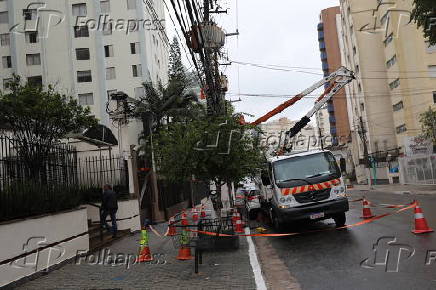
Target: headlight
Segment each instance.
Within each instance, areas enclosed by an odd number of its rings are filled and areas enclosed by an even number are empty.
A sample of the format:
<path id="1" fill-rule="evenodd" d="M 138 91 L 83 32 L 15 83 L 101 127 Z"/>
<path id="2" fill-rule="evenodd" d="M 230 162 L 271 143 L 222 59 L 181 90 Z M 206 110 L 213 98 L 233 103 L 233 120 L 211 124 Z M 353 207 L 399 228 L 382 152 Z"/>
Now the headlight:
<path id="1" fill-rule="evenodd" d="M 286 201 L 287 200 L 283 197 L 282 198 L 281 197 L 279 201 L 281 202 L 279 203 L 285 203 Z"/>
<path id="2" fill-rule="evenodd" d="M 279 205 L 279 208 L 282 209 L 290 208 L 290 206 L 288 205 Z"/>
<path id="3" fill-rule="evenodd" d="M 288 203 L 289 202 L 292 202 L 293 198 L 292 195 L 289 195 L 287 198 Z"/>

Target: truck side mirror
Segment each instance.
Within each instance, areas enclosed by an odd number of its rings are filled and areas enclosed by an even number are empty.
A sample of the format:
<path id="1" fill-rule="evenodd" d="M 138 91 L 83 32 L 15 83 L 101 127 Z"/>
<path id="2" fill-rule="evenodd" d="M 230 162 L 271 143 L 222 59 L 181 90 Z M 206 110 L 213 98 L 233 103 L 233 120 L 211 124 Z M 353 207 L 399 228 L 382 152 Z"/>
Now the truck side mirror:
<path id="1" fill-rule="evenodd" d="M 271 185 L 271 182 L 269 177 L 267 173 L 268 172 L 262 172 L 261 176 L 262 182 L 263 185 L 266 186 Z"/>

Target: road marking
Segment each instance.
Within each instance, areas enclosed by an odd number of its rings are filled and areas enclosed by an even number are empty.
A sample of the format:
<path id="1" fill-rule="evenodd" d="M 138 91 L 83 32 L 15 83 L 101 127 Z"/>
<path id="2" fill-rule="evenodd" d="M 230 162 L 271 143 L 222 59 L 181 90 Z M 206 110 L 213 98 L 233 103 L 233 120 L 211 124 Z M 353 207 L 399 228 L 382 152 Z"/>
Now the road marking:
<path id="1" fill-rule="evenodd" d="M 254 274 L 256 286 L 258 290 L 265 290 L 267 289 L 264 278 L 263 277 L 261 269 L 257 256 L 254 244 L 251 237 L 247 236 L 247 240 L 249 248 L 248 250 L 249 254 L 250 262 Z M 250 234 L 250 232 L 249 228 L 245 228 L 245 232 L 247 235 Z"/>

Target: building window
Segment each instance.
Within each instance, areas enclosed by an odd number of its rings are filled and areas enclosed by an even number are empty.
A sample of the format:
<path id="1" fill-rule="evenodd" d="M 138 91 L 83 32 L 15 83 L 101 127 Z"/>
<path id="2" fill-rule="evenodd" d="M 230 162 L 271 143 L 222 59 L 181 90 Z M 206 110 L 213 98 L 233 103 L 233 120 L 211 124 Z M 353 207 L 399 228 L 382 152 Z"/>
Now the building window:
<path id="1" fill-rule="evenodd" d="M 138 42 L 134 43 L 130 43 L 131 53 L 132 54 L 136 54 L 140 53 L 140 43 Z"/>
<path id="2" fill-rule="evenodd" d="M 11 56 L 3 56 L 2 59 L 3 68 L 10 68 L 12 67 Z"/>
<path id="3" fill-rule="evenodd" d="M 74 28 L 74 32 L 75 38 L 88 37 L 89 37 L 89 30 L 87 26 L 75 26 Z"/>
<path id="4" fill-rule="evenodd" d="M 436 45 L 430 45 L 430 44 L 427 40 L 426 45 L 426 47 L 427 53 L 431 53 L 436 52 Z"/>
<path id="5" fill-rule="evenodd" d="M 79 16 L 83 16 L 81 17 L 87 16 L 87 7 L 85 3 L 81 3 L 77 4 L 73 4 L 72 7 L 72 12 L 73 16 L 77 17 Z"/>
<path id="6" fill-rule="evenodd" d="M 436 105 L 436 91 L 433 91 L 433 100 Z"/>
<path id="7" fill-rule="evenodd" d="M 30 84 L 32 86 L 42 86 L 42 76 L 31 76 L 33 77 L 28 77 L 27 80 L 28 84 Z"/>
<path id="8" fill-rule="evenodd" d="M 393 105 L 393 110 L 394 112 L 399 111 L 404 108 L 404 106 L 403 101 L 402 101 L 398 102 L 399 103 Z"/>
<path id="9" fill-rule="evenodd" d="M 6 34 L 0 34 L 0 42 L 1 46 L 9 46 L 10 44 L 10 36 L 7 32 Z"/>
<path id="10" fill-rule="evenodd" d="M 136 0 L 127 0 L 127 9 L 136 9 Z"/>
<path id="11" fill-rule="evenodd" d="M 106 68 L 106 80 L 112 80 L 116 78 L 115 67 L 108 67 L 110 68 Z"/>
<path id="12" fill-rule="evenodd" d="M 387 66 L 387 68 L 391 68 L 397 61 L 397 58 L 395 54 L 391 59 L 388 60 L 386 64 Z"/>
<path id="13" fill-rule="evenodd" d="M 37 54 L 27 54 L 26 57 L 26 64 L 29 66 L 36 65 L 40 65 L 41 63 L 40 55 L 39 53 Z"/>
<path id="14" fill-rule="evenodd" d="M 140 65 L 132 65 L 132 69 L 133 77 L 138 77 L 142 76 L 142 65 L 138 64 Z"/>
<path id="15" fill-rule="evenodd" d="M 111 95 L 118 92 L 116 91 L 118 90 L 108 90 L 107 93 L 108 100 L 111 100 Z"/>
<path id="16" fill-rule="evenodd" d="M 391 33 L 384 41 L 385 46 L 386 46 L 390 43 L 392 42 L 393 38 L 393 33 Z"/>
<path id="17" fill-rule="evenodd" d="M 94 105 L 93 95 L 92 93 L 88 93 L 86 94 L 78 94 L 78 96 L 79 104 L 83 106 L 87 106 Z"/>
<path id="18" fill-rule="evenodd" d="M 430 65 L 432 66 L 428 66 L 429 74 L 430 77 L 432 78 L 436 78 L 436 65 Z"/>
<path id="19" fill-rule="evenodd" d="M 391 90 L 395 89 L 395 88 L 399 87 L 400 83 L 400 80 L 398 79 L 394 80 L 393 82 L 389 83 L 389 86 Z"/>
<path id="20" fill-rule="evenodd" d="M 106 14 L 110 13 L 110 1 L 108 0 L 104 0 L 106 1 L 102 1 L 100 2 L 101 12 L 102 14 Z"/>
<path id="21" fill-rule="evenodd" d="M 112 22 L 111 22 L 104 24 L 103 33 L 103 35 L 112 35 L 113 27 L 113 26 Z"/>
<path id="22" fill-rule="evenodd" d="M 33 43 L 38 43 L 39 39 L 38 41 L 38 32 L 26 32 L 25 35 L 26 43 L 30 44 Z"/>
<path id="23" fill-rule="evenodd" d="M 92 79 L 91 70 L 86 70 L 88 71 L 78 71 L 77 74 L 77 82 L 80 83 L 88 82 L 92 82 Z"/>
<path id="24" fill-rule="evenodd" d="M 112 57 L 114 56 L 114 52 L 113 45 L 108 45 L 104 46 L 105 53 L 105 57 Z"/>
<path id="25" fill-rule="evenodd" d="M 357 63 L 355 66 L 355 73 L 358 74 L 359 74 L 360 70 L 360 67 Z"/>
<path id="26" fill-rule="evenodd" d="M 37 10 L 35 9 L 24 9 L 23 12 L 24 20 L 36 20 L 37 16 Z"/>
<path id="27" fill-rule="evenodd" d="M 8 13 L 7 11 L 5 12 L 0 12 L 0 24 L 5 24 L 9 23 Z"/>
<path id="28" fill-rule="evenodd" d="M 380 20 L 381 25 L 384 25 L 388 19 L 389 13 L 389 11 L 387 11 L 382 17 Z"/>
<path id="29" fill-rule="evenodd" d="M 89 60 L 90 58 L 90 53 L 89 48 L 77 48 L 76 51 L 76 59 L 79 60 Z"/>
<path id="30" fill-rule="evenodd" d="M 363 111 L 365 110 L 365 106 L 364 103 L 360 103 L 360 110 Z"/>
<path id="31" fill-rule="evenodd" d="M 135 98 L 139 99 L 145 96 L 145 91 L 144 87 L 138 87 L 136 88 L 135 89 Z"/>
<path id="32" fill-rule="evenodd" d="M 4 90 L 9 89 L 10 85 L 10 83 L 14 80 L 11 78 L 5 78 L 7 79 L 3 79 L 3 88 L 6 89 Z"/>
<path id="33" fill-rule="evenodd" d="M 403 133 L 407 131 L 406 125 L 404 124 L 402 125 L 401 125 L 397 127 L 396 126 L 396 130 L 397 134 L 399 134 Z"/>

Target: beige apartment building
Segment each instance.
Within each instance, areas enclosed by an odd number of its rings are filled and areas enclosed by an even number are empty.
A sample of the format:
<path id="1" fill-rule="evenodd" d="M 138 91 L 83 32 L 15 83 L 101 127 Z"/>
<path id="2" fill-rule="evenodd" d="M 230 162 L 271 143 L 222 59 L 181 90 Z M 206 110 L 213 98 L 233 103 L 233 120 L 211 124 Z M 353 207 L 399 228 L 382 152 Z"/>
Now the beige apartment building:
<path id="1" fill-rule="evenodd" d="M 341 14 L 338 26 L 342 64 L 355 71 L 357 79 L 346 90 L 350 123 L 352 130 L 353 149 L 352 154 L 355 164 L 362 163 L 364 148 L 363 140 L 366 139 L 366 144 L 370 155 L 379 159 L 380 163 L 388 156 L 396 156 L 396 152 L 404 153 L 406 138 L 420 135 L 419 115 L 435 103 L 436 99 L 436 47 L 430 47 L 423 37 L 423 33 L 413 22 L 409 22 L 412 9 L 413 0 L 395 0 L 391 1 L 371 0 L 341 0 Z M 368 173 L 362 165 L 356 165 L 356 172 L 358 179 L 362 181 Z M 389 173 L 384 177 L 384 169 L 380 169 L 378 179 L 387 180 Z M 394 163 L 386 164 L 388 167 L 399 166 Z"/>

